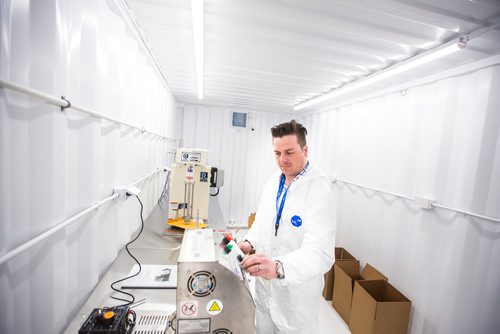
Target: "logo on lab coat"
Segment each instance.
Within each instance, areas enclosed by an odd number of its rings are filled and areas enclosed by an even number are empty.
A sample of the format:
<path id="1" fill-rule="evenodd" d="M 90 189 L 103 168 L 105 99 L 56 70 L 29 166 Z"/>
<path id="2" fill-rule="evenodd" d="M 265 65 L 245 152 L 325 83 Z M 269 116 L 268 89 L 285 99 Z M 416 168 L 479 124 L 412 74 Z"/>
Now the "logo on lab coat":
<path id="1" fill-rule="evenodd" d="M 300 227 L 302 224 L 302 220 L 300 216 L 296 215 L 294 215 L 291 219 L 291 224 L 296 227 Z"/>

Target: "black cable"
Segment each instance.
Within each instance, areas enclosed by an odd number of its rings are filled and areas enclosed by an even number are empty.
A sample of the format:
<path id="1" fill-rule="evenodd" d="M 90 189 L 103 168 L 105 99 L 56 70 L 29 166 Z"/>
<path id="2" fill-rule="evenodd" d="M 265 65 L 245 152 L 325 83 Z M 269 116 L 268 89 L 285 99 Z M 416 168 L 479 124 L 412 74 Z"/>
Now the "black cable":
<path id="1" fill-rule="evenodd" d="M 128 246 L 137 240 L 141 234 L 144 228 L 143 209 L 143 205 L 139 197 L 136 194 L 135 196 L 139 202 L 141 208 L 140 213 L 141 223 L 141 227 L 139 232 L 135 238 L 126 244 L 125 248 L 127 252 L 135 261 L 139 267 L 139 271 L 132 275 L 116 281 L 111 284 L 111 289 L 116 292 L 130 296 L 132 299 L 132 301 L 112 296 L 113 299 L 123 301 L 127 303 L 125 304 L 116 306 L 116 307 L 121 306 L 127 306 L 135 302 L 135 296 L 130 293 L 118 289 L 113 286 L 118 283 L 134 277 L 140 274 L 142 268 L 140 262 L 133 256 L 128 248 Z"/>
<path id="2" fill-rule="evenodd" d="M 210 193 L 210 196 L 214 196 L 214 197 L 218 195 L 220 190 L 220 188 L 217 188 L 217 192 L 214 194 Z"/>
<path id="3" fill-rule="evenodd" d="M 157 203 L 160 205 L 161 205 L 161 201 L 166 194 L 168 193 L 169 185 L 170 172 L 169 171 L 166 177 L 162 192 L 159 198 Z"/>
<path id="4" fill-rule="evenodd" d="M 135 325 L 136 323 L 137 318 L 135 310 L 129 309 L 127 315 L 128 324 L 131 325 Z M 129 319 L 129 316 L 133 317 L 131 318 L 133 319 Z"/>

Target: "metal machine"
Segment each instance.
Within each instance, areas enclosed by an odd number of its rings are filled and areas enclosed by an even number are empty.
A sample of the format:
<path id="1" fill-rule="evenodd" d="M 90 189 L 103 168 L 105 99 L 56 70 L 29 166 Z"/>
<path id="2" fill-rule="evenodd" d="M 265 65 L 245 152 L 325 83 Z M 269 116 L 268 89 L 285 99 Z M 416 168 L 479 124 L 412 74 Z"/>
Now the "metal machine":
<path id="1" fill-rule="evenodd" d="M 223 184 L 223 171 L 207 165 L 207 151 L 202 149 L 180 148 L 176 151 L 175 162 L 171 168 L 170 183 L 168 224 L 182 228 L 187 228 L 206 227 L 208 218 L 208 207 L 210 192 L 210 188 L 217 188 L 217 194 L 219 189 Z"/>
<path id="2" fill-rule="evenodd" d="M 255 303 L 251 292 L 249 278 L 241 268 L 240 265 L 243 255 L 235 242 L 211 229 L 185 230 L 178 262 L 177 295 L 176 301 L 177 313 L 176 334 L 190 333 L 233 334 L 254 334 L 255 328 Z"/>

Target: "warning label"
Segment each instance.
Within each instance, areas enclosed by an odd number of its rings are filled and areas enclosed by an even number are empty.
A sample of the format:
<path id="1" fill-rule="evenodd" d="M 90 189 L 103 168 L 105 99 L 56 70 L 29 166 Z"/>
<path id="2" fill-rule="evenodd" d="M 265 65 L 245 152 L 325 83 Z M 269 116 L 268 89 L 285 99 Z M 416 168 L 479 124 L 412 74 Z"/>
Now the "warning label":
<path id="1" fill-rule="evenodd" d="M 220 308 L 216 302 L 213 302 L 213 303 L 209 310 L 212 311 L 220 311 Z"/>
<path id="2" fill-rule="evenodd" d="M 181 310 L 183 316 L 191 316 L 196 317 L 197 315 L 197 309 L 198 309 L 197 305 L 197 301 L 187 301 L 182 303 Z"/>
<path id="3" fill-rule="evenodd" d="M 213 299 L 207 303 L 206 309 L 209 314 L 212 315 L 218 315 L 223 309 L 223 302 L 217 299 Z"/>
<path id="4" fill-rule="evenodd" d="M 198 333 L 209 333 L 210 331 L 210 319 L 178 319 L 177 322 L 177 334 Z"/>

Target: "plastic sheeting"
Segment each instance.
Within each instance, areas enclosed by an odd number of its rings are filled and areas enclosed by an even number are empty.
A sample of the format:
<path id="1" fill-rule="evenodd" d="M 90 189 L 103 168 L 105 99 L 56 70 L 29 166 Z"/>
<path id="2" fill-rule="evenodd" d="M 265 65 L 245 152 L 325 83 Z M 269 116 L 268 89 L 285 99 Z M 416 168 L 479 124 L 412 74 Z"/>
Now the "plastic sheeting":
<path id="1" fill-rule="evenodd" d="M 18 246 L 111 194 L 115 186 L 126 185 L 152 172 L 160 165 L 169 165 L 171 160 L 166 152 L 173 150 L 175 143 L 72 110 L 61 112 L 59 107 L 14 91 L 0 88 L 0 167 L 1 199 L 0 252 L 4 253 Z M 51 1 L 6 0 L 1 2 L 1 78 L 56 96 L 63 95 L 74 103 L 146 128 L 169 137 L 174 137 L 175 100 L 138 40 L 121 15 L 118 5 L 112 1 Z M 140 224 L 138 203 L 134 198 L 123 202 L 113 201 L 0 266 L 0 333 L 59 333 L 73 317 L 103 273 Z M 161 192 L 165 173 L 143 182 L 140 196 L 145 205 L 144 216 L 148 215 Z"/>

